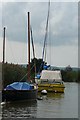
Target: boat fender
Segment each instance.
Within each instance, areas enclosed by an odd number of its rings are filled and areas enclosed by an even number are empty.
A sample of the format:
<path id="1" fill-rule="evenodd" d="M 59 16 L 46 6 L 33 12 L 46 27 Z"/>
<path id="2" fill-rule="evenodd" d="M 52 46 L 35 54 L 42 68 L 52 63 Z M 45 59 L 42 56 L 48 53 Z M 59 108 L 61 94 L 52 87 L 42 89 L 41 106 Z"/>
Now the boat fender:
<path id="1" fill-rule="evenodd" d="M 55 94 L 57 92 L 55 89 Z"/>
<path id="2" fill-rule="evenodd" d="M 47 91 L 46 90 L 42 90 L 41 93 L 42 94 L 47 94 Z"/>

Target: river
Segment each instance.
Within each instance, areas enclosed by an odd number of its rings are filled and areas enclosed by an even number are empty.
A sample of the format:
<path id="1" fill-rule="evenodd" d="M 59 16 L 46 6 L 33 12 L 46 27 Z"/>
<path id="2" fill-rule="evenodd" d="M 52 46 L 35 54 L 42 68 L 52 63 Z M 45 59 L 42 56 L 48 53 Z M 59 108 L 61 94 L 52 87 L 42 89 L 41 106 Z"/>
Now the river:
<path id="1" fill-rule="evenodd" d="M 0 116 L 1 114 L 3 118 L 9 118 L 7 119 L 16 118 L 78 118 L 78 83 L 65 83 L 65 92 L 64 94 L 58 93 L 49 93 L 46 95 L 41 97 L 43 98 L 42 100 L 38 100 L 34 102 L 29 102 L 25 101 L 9 103 L 4 103 L 6 104 L 1 105 L 1 111 L 2 109 Z"/>

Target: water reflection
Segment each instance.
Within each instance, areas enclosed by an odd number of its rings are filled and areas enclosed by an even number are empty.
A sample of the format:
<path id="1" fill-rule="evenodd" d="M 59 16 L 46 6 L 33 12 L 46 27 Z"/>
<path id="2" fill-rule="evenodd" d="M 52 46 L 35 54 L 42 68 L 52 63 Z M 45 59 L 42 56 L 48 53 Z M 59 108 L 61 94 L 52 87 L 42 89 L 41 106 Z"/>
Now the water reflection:
<path id="1" fill-rule="evenodd" d="M 19 118 L 78 118 L 78 84 L 76 83 L 65 83 L 66 88 L 65 89 L 65 93 L 49 93 L 46 95 L 41 95 L 41 93 L 38 93 L 38 96 L 43 98 L 41 99 L 43 100 L 38 100 L 34 102 L 28 101 L 30 102 L 24 101 L 7 103 L 2 105 L 1 108 L 2 106 L 2 114 L 3 118 L 7 118 L 11 120 L 11 118 L 16 118 L 14 119 Z"/>
<path id="2" fill-rule="evenodd" d="M 2 109 L 0 105 L 0 120 L 2 117 Z M 2 95 L 0 90 L 0 104 L 2 100 Z"/>
<path id="3" fill-rule="evenodd" d="M 11 103 L 8 102 L 3 105 L 2 110 L 2 117 L 5 118 L 35 118 L 36 117 L 36 113 L 37 109 L 36 110 L 37 106 L 37 101 L 31 102 L 33 101 L 19 101 L 17 102 L 9 102 Z"/>
<path id="4" fill-rule="evenodd" d="M 51 105 L 49 104 L 52 103 L 53 105 L 53 99 L 54 101 L 62 98 L 63 98 L 64 94 L 58 93 L 49 93 L 46 95 L 41 95 L 41 93 L 39 93 L 38 96 L 42 97 L 42 100 L 38 100 L 33 102 L 31 101 L 20 101 L 12 102 L 8 102 L 2 105 L 2 117 L 5 118 L 10 118 L 8 119 L 15 118 L 35 118 L 42 114 L 42 113 L 39 112 L 42 111 L 47 108 L 45 107 Z M 42 112 L 44 113 L 46 111 Z M 46 104 L 46 106 L 44 105 Z"/>
<path id="5" fill-rule="evenodd" d="M 42 95 L 39 91 L 38 96 L 39 96 L 43 98 L 43 99 L 47 99 L 48 101 L 48 99 L 55 100 L 64 98 L 64 95 L 66 94 L 62 93 L 49 93 L 46 95 Z"/>
<path id="6" fill-rule="evenodd" d="M 41 93 L 37 94 L 42 97 L 42 100 L 41 101 L 37 101 L 38 105 L 37 103 L 37 118 L 56 118 L 56 115 L 58 117 L 59 112 L 61 108 L 61 104 L 64 98 L 64 95 L 66 94 L 60 93 L 49 93 L 46 95 L 41 95 Z"/>

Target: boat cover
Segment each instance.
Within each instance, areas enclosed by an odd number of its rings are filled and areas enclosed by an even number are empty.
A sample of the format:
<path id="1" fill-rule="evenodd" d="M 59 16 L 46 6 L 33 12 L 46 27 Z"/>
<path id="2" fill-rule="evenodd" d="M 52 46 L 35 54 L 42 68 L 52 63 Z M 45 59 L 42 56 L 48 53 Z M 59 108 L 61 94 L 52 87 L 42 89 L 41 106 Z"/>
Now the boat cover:
<path id="1" fill-rule="evenodd" d="M 29 90 L 33 89 L 34 85 L 33 87 L 33 84 L 30 84 L 26 82 L 15 82 L 9 85 L 6 85 L 8 86 L 4 89 L 7 90 Z"/>
<path id="2" fill-rule="evenodd" d="M 37 74 L 36 77 L 38 79 L 40 79 L 41 75 Z"/>
<path id="3" fill-rule="evenodd" d="M 44 70 L 48 70 L 46 69 L 50 67 L 50 65 L 44 65 L 43 68 Z"/>
<path id="4" fill-rule="evenodd" d="M 53 80 L 57 81 L 57 80 L 61 81 L 62 80 L 61 73 L 62 72 L 55 70 L 57 71 L 46 70 L 42 70 L 41 77 L 40 79 L 46 80 L 44 79 Z"/>

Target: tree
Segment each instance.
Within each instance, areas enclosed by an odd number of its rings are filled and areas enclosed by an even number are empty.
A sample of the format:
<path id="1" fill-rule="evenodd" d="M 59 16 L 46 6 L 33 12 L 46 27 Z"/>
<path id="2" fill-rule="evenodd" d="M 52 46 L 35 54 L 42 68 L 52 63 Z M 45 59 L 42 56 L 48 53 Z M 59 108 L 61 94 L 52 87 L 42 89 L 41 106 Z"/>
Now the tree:
<path id="1" fill-rule="evenodd" d="M 72 69 L 70 65 L 69 65 L 64 69 L 67 71 L 72 71 Z"/>
<path id="2" fill-rule="evenodd" d="M 46 63 L 43 61 L 43 59 L 38 58 L 40 59 L 34 58 L 32 59 L 30 65 L 31 63 L 31 67 L 34 66 L 35 63 L 36 68 L 36 72 L 37 74 L 40 70 L 40 73 L 43 69 L 43 65 Z M 32 71 L 34 71 L 34 67 L 33 67 Z"/>
<path id="3" fill-rule="evenodd" d="M 67 67 L 63 70 L 61 70 L 62 77 L 63 81 L 68 82 L 77 82 L 78 80 L 78 71 L 73 71 L 71 67 L 69 66 Z"/>

